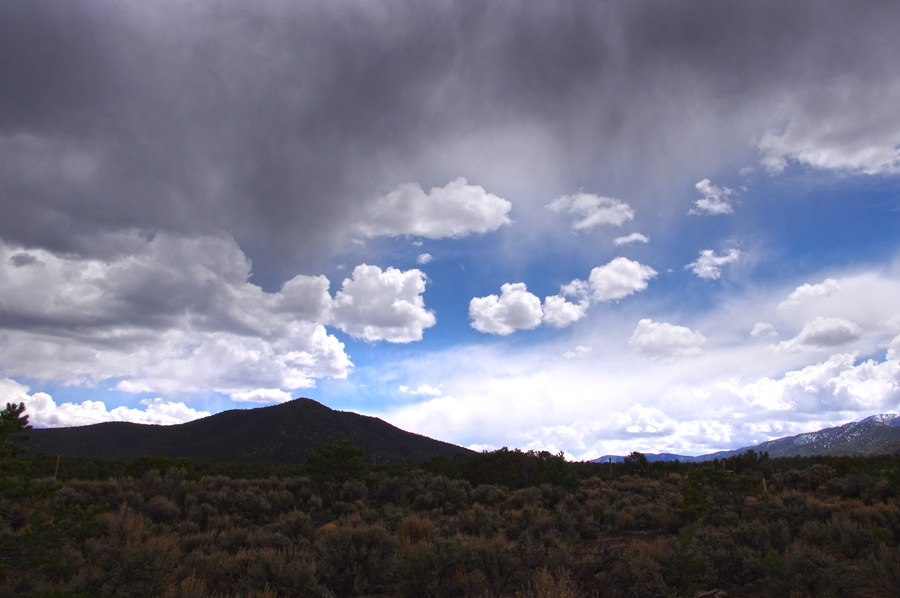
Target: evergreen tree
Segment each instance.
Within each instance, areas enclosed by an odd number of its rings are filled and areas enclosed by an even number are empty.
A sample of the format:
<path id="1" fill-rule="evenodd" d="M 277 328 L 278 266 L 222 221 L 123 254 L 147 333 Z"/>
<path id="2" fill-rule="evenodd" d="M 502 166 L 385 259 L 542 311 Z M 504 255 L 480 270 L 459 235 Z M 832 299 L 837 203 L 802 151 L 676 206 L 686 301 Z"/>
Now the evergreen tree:
<path id="1" fill-rule="evenodd" d="M 24 403 L 7 403 L 5 408 L 0 413 L 0 464 L 5 465 L 9 462 L 15 460 L 24 449 L 17 443 L 27 440 L 29 436 L 23 432 L 32 428 L 28 421 L 28 415 L 24 413 L 25 409 Z"/>

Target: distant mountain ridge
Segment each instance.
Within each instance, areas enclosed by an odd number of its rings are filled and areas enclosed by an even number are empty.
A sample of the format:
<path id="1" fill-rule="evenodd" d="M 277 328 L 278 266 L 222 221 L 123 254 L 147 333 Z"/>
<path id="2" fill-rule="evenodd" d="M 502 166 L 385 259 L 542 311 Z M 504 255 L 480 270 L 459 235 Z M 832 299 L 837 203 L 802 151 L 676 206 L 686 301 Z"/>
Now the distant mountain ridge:
<path id="1" fill-rule="evenodd" d="M 111 459 L 131 459 L 141 456 L 148 456 L 209 461 L 300 463 L 308 450 L 348 439 L 366 451 L 364 457 L 368 462 L 389 463 L 417 463 L 437 455 L 452 456 L 469 449 L 401 430 L 380 419 L 350 412 L 336 411 L 309 398 L 300 398 L 282 404 L 252 409 L 235 409 L 181 424 L 165 426 L 118 422 L 108 422 L 79 427 L 34 429 L 29 432 L 30 438 L 25 444 L 32 456 L 40 454 Z"/>
<path id="2" fill-rule="evenodd" d="M 891 454 L 900 451 L 900 414 L 880 414 L 871 416 L 857 422 L 852 422 L 839 426 L 768 441 L 755 445 L 727 451 L 723 451 L 697 456 L 676 455 L 671 453 L 645 454 L 649 461 L 668 461 L 695 462 L 726 458 L 744 453 L 749 450 L 768 453 L 770 457 L 811 456 L 818 455 L 841 456 L 861 456 L 879 454 Z M 597 462 L 621 462 L 626 457 L 618 455 L 606 455 L 592 461 Z"/>

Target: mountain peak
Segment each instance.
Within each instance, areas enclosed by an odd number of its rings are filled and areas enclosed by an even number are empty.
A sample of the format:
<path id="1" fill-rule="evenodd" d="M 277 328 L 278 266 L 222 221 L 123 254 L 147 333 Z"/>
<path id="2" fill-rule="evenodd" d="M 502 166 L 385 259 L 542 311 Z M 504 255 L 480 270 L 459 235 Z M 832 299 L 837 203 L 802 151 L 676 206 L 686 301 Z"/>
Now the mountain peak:
<path id="1" fill-rule="evenodd" d="M 860 420 L 860 423 L 875 423 L 884 424 L 892 426 L 900 426 L 900 415 L 891 412 L 887 413 L 873 415 L 862 420 Z"/>
<path id="2" fill-rule="evenodd" d="M 38 429 L 32 430 L 26 445 L 33 454 L 125 459 L 141 456 L 157 456 L 177 459 L 183 457 L 200 461 L 226 461 L 292 463 L 303 462 L 307 450 L 347 439 L 366 451 L 366 458 L 381 463 L 420 462 L 437 455 L 452 456 L 467 449 L 399 429 L 380 419 L 355 413 L 334 410 L 312 399 L 299 398 L 282 404 L 246 409 L 233 409 L 181 424 L 166 426 L 150 426 L 121 422 L 111 427 L 107 424 L 96 424 L 82 427 Z"/>

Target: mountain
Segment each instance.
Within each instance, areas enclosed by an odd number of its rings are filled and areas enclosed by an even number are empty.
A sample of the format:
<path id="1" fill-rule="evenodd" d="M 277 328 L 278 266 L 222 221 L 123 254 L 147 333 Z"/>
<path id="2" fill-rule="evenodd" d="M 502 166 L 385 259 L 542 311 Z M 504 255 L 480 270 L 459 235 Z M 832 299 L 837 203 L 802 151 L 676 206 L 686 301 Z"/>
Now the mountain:
<path id="1" fill-rule="evenodd" d="M 900 416 L 893 414 L 872 415 L 858 422 L 851 422 L 840 426 L 773 440 L 733 450 L 717 452 L 699 456 L 687 456 L 668 453 L 656 454 L 644 454 L 649 461 L 670 461 L 693 462 L 720 459 L 742 454 L 749 450 L 753 450 L 759 453 L 767 452 L 771 458 L 779 457 L 825 455 L 834 456 L 858 456 L 895 453 L 900 451 Z M 606 455 L 594 460 L 594 462 L 622 462 L 625 456 Z"/>
<path id="2" fill-rule="evenodd" d="M 77 427 L 36 429 L 29 431 L 30 439 L 24 444 L 32 455 L 42 454 L 93 458 L 130 459 L 140 456 L 154 456 L 174 459 L 185 458 L 200 461 L 298 463 L 303 461 L 307 450 L 347 439 L 365 450 L 365 460 L 380 463 L 420 462 L 437 455 L 453 456 L 468 449 L 401 430 L 377 418 L 333 410 L 311 399 L 301 398 L 282 404 L 260 408 L 231 410 L 182 424 L 165 426 L 117 422 L 109 422 Z"/>

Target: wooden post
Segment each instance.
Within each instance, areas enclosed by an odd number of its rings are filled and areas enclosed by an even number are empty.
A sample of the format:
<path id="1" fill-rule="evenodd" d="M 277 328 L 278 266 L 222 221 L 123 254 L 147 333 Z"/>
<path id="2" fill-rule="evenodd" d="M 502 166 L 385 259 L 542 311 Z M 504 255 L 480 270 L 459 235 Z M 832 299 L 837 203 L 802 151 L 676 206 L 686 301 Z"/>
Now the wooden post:
<path id="1" fill-rule="evenodd" d="M 58 455 L 55 469 L 54 474 L 54 480 L 55 482 L 57 478 L 58 468 L 59 468 L 60 456 Z"/>

